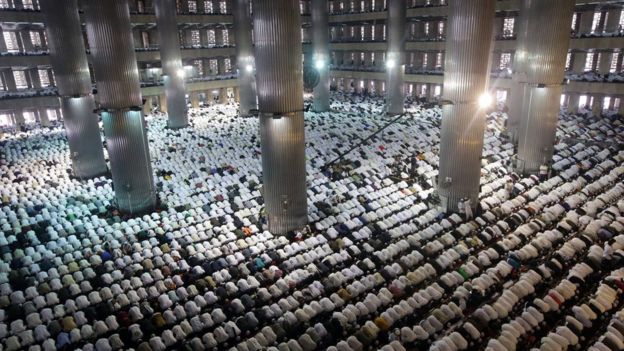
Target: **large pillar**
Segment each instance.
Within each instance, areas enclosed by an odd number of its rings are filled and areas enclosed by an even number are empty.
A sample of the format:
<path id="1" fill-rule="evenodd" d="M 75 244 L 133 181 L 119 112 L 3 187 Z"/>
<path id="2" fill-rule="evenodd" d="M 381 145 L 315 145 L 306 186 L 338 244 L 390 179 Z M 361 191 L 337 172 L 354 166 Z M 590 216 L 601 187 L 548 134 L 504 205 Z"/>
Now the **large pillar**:
<path id="1" fill-rule="evenodd" d="M 604 109 L 604 95 L 600 94 L 597 94 L 593 96 L 592 106 L 591 104 L 592 110 L 592 115 L 596 117 L 601 117 Z"/>
<path id="2" fill-rule="evenodd" d="M 8 69 L 3 69 L 1 70 L 3 82 L 6 91 L 13 92 L 17 90 L 14 74 L 11 68 L 6 68 Z"/>
<path id="3" fill-rule="evenodd" d="M 240 89 L 240 101 L 239 108 L 240 114 L 244 116 L 249 115 L 251 110 L 257 109 L 256 86 L 254 71 L 255 71 L 255 66 L 252 41 L 252 31 L 250 9 L 250 0 L 234 0 L 234 19 L 238 74 L 238 82 Z"/>
<path id="4" fill-rule="evenodd" d="M 592 30 L 594 11 L 584 11 L 586 12 L 581 12 L 577 13 L 577 16 L 581 15 L 580 16 L 579 30 L 579 34 L 590 34 Z"/>
<path id="5" fill-rule="evenodd" d="M 448 211 L 457 211 L 459 199 L 466 198 L 471 199 L 471 205 L 476 206 L 478 201 L 486 111 L 478 103 L 480 98 L 486 91 L 488 80 L 490 51 L 491 50 L 495 9 L 495 0 L 449 0 L 449 7 L 444 84 L 444 99 L 450 102 L 443 105 L 443 115 L 441 129 L 440 162 L 438 189 L 443 208 Z"/>
<path id="6" fill-rule="evenodd" d="M 4 32 L 2 26 L 0 26 L 0 53 L 2 53 L 7 52 L 7 48 L 6 43 L 4 39 Z"/>
<path id="7" fill-rule="evenodd" d="M 154 186 L 147 136 L 146 126 L 141 107 L 142 103 L 139 78 L 131 31 L 129 10 L 126 0 L 89 0 L 84 6 L 86 26 L 94 71 L 96 77 L 101 113 L 111 167 L 113 182 L 117 205 L 122 212 L 133 214 L 154 210 L 156 202 L 156 190 Z"/>
<path id="8" fill-rule="evenodd" d="M 525 0 L 527 4 L 527 8 L 529 13 L 527 25 L 530 29 L 526 39 L 527 55 L 527 62 L 531 63 L 526 66 L 526 81 L 524 88 L 525 97 L 520 124 L 516 170 L 524 174 L 537 173 L 541 165 L 549 165 L 553 156 L 556 129 L 559 113 L 566 58 L 570 37 L 569 33 L 575 0 L 563 0 L 555 2 L 536 0 Z"/>
<path id="9" fill-rule="evenodd" d="M 157 26 L 159 31 L 160 41 L 161 64 L 163 72 L 163 77 L 168 108 L 168 127 L 176 129 L 188 126 L 187 110 L 185 94 L 184 72 L 181 59 L 180 45 L 176 19 L 176 0 L 155 0 L 154 3 Z"/>
<path id="10" fill-rule="evenodd" d="M 190 93 L 190 97 L 191 107 L 196 109 L 200 107 L 199 104 L 199 93 L 196 91 Z"/>
<path id="11" fill-rule="evenodd" d="M 307 207 L 304 122 L 303 105 L 303 70 L 301 58 L 301 21 L 299 13 L 299 2 L 295 0 L 255 0 L 254 5 L 255 54 L 257 65 L 257 75 L 263 179 L 263 189 L 269 229 L 272 233 L 283 234 L 303 227 L 307 222 Z"/>
<path id="12" fill-rule="evenodd" d="M 605 27 L 605 32 L 608 33 L 614 33 L 618 31 L 619 23 L 622 10 L 621 8 L 614 8 L 607 11 L 607 17 Z"/>
<path id="13" fill-rule="evenodd" d="M 34 89 L 39 89 L 42 87 L 41 80 L 39 75 L 38 68 L 32 68 L 27 70 L 28 77 L 30 81 L 30 87 Z"/>
<path id="14" fill-rule="evenodd" d="M 580 94 L 576 93 L 568 93 L 569 96 L 567 108 L 568 113 L 575 114 L 578 112 L 578 108 L 580 100 Z"/>
<path id="15" fill-rule="evenodd" d="M 143 112 L 144 116 L 150 115 L 152 112 L 153 103 L 152 102 L 152 97 L 150 96 L 146 96 L 145 98 L 144 96 L 145 102 L 143 105 Z"/>
<path id="16" fill-rule="evenodd" d="M 613 55 L 613 52 L 609 51 L 603 51 L 599 53 L 598 70 L 600 74 L 609 74 L 610 72 Z"/>
<path id="17" fill-rule="evenodd" d="M 219 104 L 227 104 L 228 102 L 227 88 L 220 88 L 218 91 L 218 96 Z"/>
<path id="18" fill-rule="evenodd" d="M 163 113 L 168 113 L 168 107 L 167 100 L 165 94 L 161 94 L 158 99 L 159 103 L 159 110 Z"/>
<path id="19" fill-rule="evenodd" d="M 64 117 L 64 125 L 68 141 L 73 174 L 76 178 L 91 178 L 103 174 L 108 171 L 105 159 L 98 119 L 94 112 L 95 106 L 91 80 L 83 37 L 81 24 L 76 0 L 41 0 L 40 4 L 44 17 L 50 54 L 51 66 L 55 73 L 60 103 Z"/>
<path id="20" fill-rule="evenodd" d="M 572 72 L 578 74 L 583 74 L 585 71 L 586 62 L 587 58 L 587 52 L 581 51 L 573 51 L 572 54 Z"/>
<path id="21" fill-rule="evenodd" d="M 526 47 L 525 43 L 528 29 L 527 24 L 527 17 L 528 13 L 526 7 L 526 2 L 520 0 L 520 16 L 516 23 L 518 28 L 517 32 L 516 49 L 514 56 L 513 65 L 510 94 L 509 112 L 507 122 L 507 134 L 513 143 L 517 143 L 519 123 L 522 110 L 522 106 L 524 99 L 524 91 L 522 82 L 526 81 L 526 75 L 525 68 L 527 57 Z"/>
<path id="22" fill-rule="evenodd" d="M 388 48 L 386 60 L 387 78 L 386 80 L 387 84 L 386 90 L 387 94 L 386 102 L 388 114 L 400 114 L 404 112 L 404 72 L 405 68 L 404 61 L 404 52 L 406 28 L 406 0 L 394 0 L 388 2 Z"/>
<path id="23" fill-rule="evenodd" d="M 329 41 L 328 2 L 325 0 L 312 0 L 312 7 L 313 51 L 313 60 L 315 67 L 319 73 L 320 77 L 319 83 L 314 88 L 314 96 L 313 107 L 315 111 L 320 112 L 328 111 L 330 107 L 329 97 L 330 93 L 330 62 Z"/>
<path id="24" fill-rule="evenodd" d="M 24 113 L 25 111 L 24 110 L 20 108 L 21 109 L 15 109 L 14 112 L 15 126 L 18 130 L 25 126 L 26 122 L 25 121 Z"/>
<path id="25" fill-rule="evenodd" d="M 47 107 L 43 107 L 38 109 L 39 115 L 39 121 L 42 127 L 49 127 L 50 125 L 50 123 L 48 115 L 48 111 Z"/>

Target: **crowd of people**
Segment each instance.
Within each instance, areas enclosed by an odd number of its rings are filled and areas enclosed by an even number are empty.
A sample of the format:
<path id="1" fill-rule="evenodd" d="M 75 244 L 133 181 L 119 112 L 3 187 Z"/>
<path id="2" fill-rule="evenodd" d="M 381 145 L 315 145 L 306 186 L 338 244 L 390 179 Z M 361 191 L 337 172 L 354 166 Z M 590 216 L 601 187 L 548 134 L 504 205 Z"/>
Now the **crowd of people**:
<path id="1" fill-rule="evenodd" d="M 191 126 L 178 130 L 166 129 L 166 116 L 156 113 L 147 118 L 154 177 L 161 205 L 158 211 L 131 218 L 116 212 L 110 178 L 103 177 L 81 182 L 70 176 L 70 157 L 62 125 L 4 135 L 0 141 L 0 350 L 59 350 L 293 350 L 529 350 L 620 350 L 624 348 L 624 175 L 621 120 L 561 114 L 555 156 L 547 177 L 515 175 L 511 166 L 514 149 L 504 136 L 505 113 L 488 115 L 482 163 L 482 183 L 477 212 L 468 200 L 459 214 L 442 213 L 435 195 L 442 110 L 409 103 L 406 116 L 367 140 L 388 122 L 381 97 L 332 93 L 332 113 L 305 112 L 309 227 L 284 237 L 267 232 L 262 195 L 261 153 L 257 118 L 238 117 L 235 103 L 189 110 Z"/>

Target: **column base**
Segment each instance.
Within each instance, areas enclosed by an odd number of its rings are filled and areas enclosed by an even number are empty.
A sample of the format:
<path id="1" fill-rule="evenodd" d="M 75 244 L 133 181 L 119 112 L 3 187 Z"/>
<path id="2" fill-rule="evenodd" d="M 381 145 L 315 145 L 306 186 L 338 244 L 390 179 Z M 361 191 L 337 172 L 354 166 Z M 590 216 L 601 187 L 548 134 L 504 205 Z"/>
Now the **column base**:
<path id="1" fill-rule="evenodd" d="M 80 97 L 61 97 L 60 102 L 64 117 L 64 124 L 68 141 L 73 174 L 77 179 L 88 179 L 100 176 L 108 172 L 107 165 L 104 156 L 104 149 L 101 134 L 97 117 L 94 113 L 95 105 L 93 94 Z"/>
<path id="2" fill-rule="evenodd" d="M 102 111 L 102 117 L 110 161 L 116 202 L 119 210 L 124 213 L 134 215 L 140 214 L 154 210 L 157 200 L 156 189 L 154 185 L 146 131 L 141 109 L 133 110 Z"/>

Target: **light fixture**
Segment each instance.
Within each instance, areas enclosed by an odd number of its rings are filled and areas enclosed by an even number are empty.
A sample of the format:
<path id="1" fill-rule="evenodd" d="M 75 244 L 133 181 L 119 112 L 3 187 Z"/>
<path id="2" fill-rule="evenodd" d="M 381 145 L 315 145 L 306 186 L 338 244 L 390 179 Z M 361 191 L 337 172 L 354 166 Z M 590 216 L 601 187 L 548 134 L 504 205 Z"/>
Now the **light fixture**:
<path id="1" fill-rule="evenodd" d="M 247 64 L 245 67 L 246 72 L 251 73 L 253 70 L 253 66 L 251 64 Z"/>
<path id="2" fill-rule="evenodd" d="M 391 69 L 395 67 L 396 65 L 396 63 L 394 59 L 388 59 L 386 62 L 386 67 L 389 69 Z"/>
<path id="3" fill-rule="evenodd" d="M 483 108 L 487 108 L 491 106 L 493 102 L 493 100 L 492 95 L 486 92 L 479 97 L 479 98 L 478 102 L 480 107 Z"/>
<path id="4" fill-rule="evenodd" d="M 324 60 L 320 59 L 319 59 L 315 61 L 315 68 L 318 70 L 320 70 L 324 68 L 325 64 Z"/>
<path id="5" fill-rule="evenodd" d="M 183 78 L 185 77 L 185 73 L 184 69 L 178 69 L 177 71 L 177 75 L 179 78 Z"/>

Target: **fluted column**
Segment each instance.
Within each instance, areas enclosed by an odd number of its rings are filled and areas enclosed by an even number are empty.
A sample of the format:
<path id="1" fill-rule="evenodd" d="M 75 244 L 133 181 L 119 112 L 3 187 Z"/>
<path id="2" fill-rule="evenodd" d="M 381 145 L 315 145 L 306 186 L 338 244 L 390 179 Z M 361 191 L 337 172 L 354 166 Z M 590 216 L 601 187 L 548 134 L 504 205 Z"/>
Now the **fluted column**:
<path id="1" fill-rule="evenodd" d="M 495 0 L 449 0 L 449 7 L 443 99 L 449 102 L 443 105 L 443 115 L 441 129 L 440 164 L 438 190 L 444 208 L 449 211 L 457 211 L 459 199 L 466 198 L 471 199 L 471 205 L 476 207 L 478 200 L 486 111 L 477 103 L 486 90 L 488 79 L 490 54 L 492 42 Z M 428 94 L 433 87 L 428 87 Z"/>
<path id="2" fill-rule="evenodd" d="M 133 214 L 154 210 L 156 202 L 156 190 L 154 186 L 145 122 L 141 109 L 142 102 L 139 78 L 131 31 L 129 10 L 126 0 L 89 0 L 84 6 L 87 32 L 94 71 L 97 83 L 101 113 L 111 167 L 113 182 L 117 205 L 122 212 Z"/>
<path id="3" fill-rule="evenodd" d="M 289 231 L 301 228 L 307 223 L 307 209 L 304 120 L 303 115 L 303 70 L 301 58 L 301 21 L 299 13 L 299 2 L 295 0 L 254 0 L 254 11 L 255 54 L 257 66 L 257 79 L 260 116 L 260 127 L 264 197 L 270 232 L 283 235 Z"/>
<path id="4" fill-rule="evenodd" d="M 250 9 L 250 0 L 234 0 L 234 5 L 233 10 L 238 72 L 238 82 L 240 89 L 240 102 L 239 106 L 240 114 L 244 116 L 249 115 L 251 110 L 257 109 L 256 94 L 255 69 L 255 63 L 252 40 L 252 31 Z"/>
<path id="5" fill-rule="evenodd" d="M 388 114 L 400 114 L 404 112 L 404 73 L 405 69 L 404 58 L 404 52 L 406 28 L 406 0 L 393 0 L 388 2 L 388 26 L 387 30 L 388 46 L 388 50 L 386 55 L 387 83 L 386 89 L 387 93 L 386 102 Z"/>
<path id="6" fill-rule="evenodd" d="M 513 60 L 509 110 L 507 122 L 507 134 L 513 143 L 517 143 L 520 118 L 522 111 L 522 106 L 524 99 L 524 91 L 522 82 L 526 80 L 526 72 L 525 68 L 527 56 L 526 47 L 525 43 L 528 30 L 527 24 L 527 18 L 528 13 L 526 7 L 526 3 L 520 0 L 520 15 L 517 21 L 517 32 L 516 49 Z"/>
<path id="7" fill-rule="evenodd" d="M 44 18 L 50 55 L 50 62 L 55 74 L 61 108 L 65 117 L 64 122 L 72 164 L 73 175 L 79 178 L 90 178 L 107 173 L 107 168 L 97 114 L 94 113 L 95 105 L 91 81 L 79 14 L 76 0 L 41 0 L 40 5 Z"/>
<path id="8" fill-rule="evenodd" d="M 526 39 L 527 56 L 526 77 L 524 84 L 524 100 L 520 124 L 516 170 L 524 174 L 537 173 L 541 165 L 549 165 L 553 156 L 556 127 L 559 115 L 566 56 L 570 39 L 569 33 L 575 0 L 562 0 L 557 2 L 534 0 L 525 0 L 528 14 L 527 19 L 527 25 L 529 29 Z"/>
<path id="9" fill-rule="evenodd" d="M 188 124 L 186 100 L 185 96 L 186 92 L 184 78 L 184 72 L 181 57 L 179 37 L 176 19 L 176 0 L 155 0 L 154 3 L 156 18 L 160 39 L 160 44 L 161 64 L 163 72 L 163 77 L 168 107 L 168 126 L 173 129 L 186 127 Z"/>
<path id="10" fill-rule="evenodd" d="M 312 14 L 313 46 L 313 60 L 315 67 L 319 73 L 320 79 L 318 84 L 314 89 L 314 96 L 313 107 L 315 111 L 320 112 L 328 111 L 330 107 L 329 95 L 330 95 L 330 63 L 329 41 L 328 2 L 325 0 L 312 0 L 312 6 L 311 10 Z"/>

